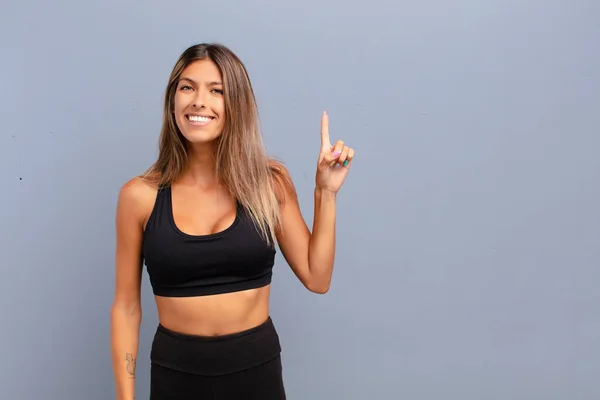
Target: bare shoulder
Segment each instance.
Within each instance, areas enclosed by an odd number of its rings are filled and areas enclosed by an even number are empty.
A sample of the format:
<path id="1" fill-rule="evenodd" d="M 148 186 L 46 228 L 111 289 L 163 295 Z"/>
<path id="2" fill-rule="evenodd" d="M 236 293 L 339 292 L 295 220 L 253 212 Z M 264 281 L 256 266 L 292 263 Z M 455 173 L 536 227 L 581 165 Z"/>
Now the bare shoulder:
<path id="1" fill-rule="evenodd" d="M 136 220 L 143 225 L 151 213 L 154 205 L 158 188 L 155 184 L 141 177 L 134 177 L 123 184 L 119 191 L 118 200 L 118 210 L 131 216 L 135 216 Z"/>
<path id="2" fill-rule="evenodd" d="M 125 311 L 129 315 L 135 310 L 140 310 L 140 288 L 141 276 L 143 231 L 147 220 L 152 212 L 157 191 L 156 187 L 141 177 L 135 177 L 123 184 L 119 191 L 116 214 L 116 281 L 114 307 Z"/>
<path id="3" fill-rule="evenodd" d="M 288 199 L 295 201 L 297 196 L 294 184 L 290 173 L 283 163 L 272 158 L 269 162 L 269 167 L 276 195 L 280 203 L 284 203 Z"/>

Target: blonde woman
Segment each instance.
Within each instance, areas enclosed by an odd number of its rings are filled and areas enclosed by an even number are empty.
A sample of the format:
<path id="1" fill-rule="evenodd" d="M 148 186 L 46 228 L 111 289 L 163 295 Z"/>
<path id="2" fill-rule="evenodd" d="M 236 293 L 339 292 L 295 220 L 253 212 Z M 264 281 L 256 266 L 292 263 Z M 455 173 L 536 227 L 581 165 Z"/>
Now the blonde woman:
<path id="1" fill-rule="evenodd" d="M 294 273 L 307 289 L 315 293 L 326 293 L 330 287 L 335 251 L 336 196 L 348 173 L 355 152 L 342 142 L 330 143 L 327 114 L 323 113 L 314 194 L 314 222 L 311 233 L 301 214 L 292 180 L 283 165 L 267 157 L 261 141 L 254 93 L 244 65 L 231 50 L 221 44 L 199 44 L 185 50 L 174 66 L 166 90 L 158 159 L 145 173 L 124 184 L 119 193 L 116 217 L 116 289 L 111 314 L 111 345 L 117 400 L 134 400 L 135 373 L 141 317 L 140 292 L 142 268 L 146 265 L 155 298 L 159 320 L 151 351 L 151 399 L 246 399 L 281 400 L 286 398 L 283 381 L 279 338 L 269 312 L 269 295 L 276 243 Z"/>

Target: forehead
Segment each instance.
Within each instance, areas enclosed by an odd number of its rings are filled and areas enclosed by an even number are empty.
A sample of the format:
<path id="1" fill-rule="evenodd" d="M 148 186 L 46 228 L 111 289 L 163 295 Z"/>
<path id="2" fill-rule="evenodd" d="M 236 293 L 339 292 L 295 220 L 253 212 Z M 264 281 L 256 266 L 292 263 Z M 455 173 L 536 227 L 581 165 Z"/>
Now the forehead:
<path id="1" fill-rule="evenodd" d="M 198 60 L 192 62 L 183 70 L 179 79 L 183 79 L 187 78 L 197 82 L 209 81 L 208 82 L 222 81 L 222 77 L 220 72 L 216 64 L 212 60 L 208 59 Z"/>

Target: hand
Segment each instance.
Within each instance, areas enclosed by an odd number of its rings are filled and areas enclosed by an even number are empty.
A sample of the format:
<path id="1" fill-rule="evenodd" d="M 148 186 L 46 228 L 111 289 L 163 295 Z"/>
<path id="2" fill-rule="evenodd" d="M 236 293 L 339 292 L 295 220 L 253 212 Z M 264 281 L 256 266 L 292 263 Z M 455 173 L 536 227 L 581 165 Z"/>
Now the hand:
<path id="1" fill-rule="evenodd" d="M 325 111 L 322 116 L 321 127 L 321 148 L 317 166 L 316 179 L 316 185 L 317 189 L 331 191 L 329 192 L 337 193 L 345 180 L 354 157 L 354 150 L 346 146 L 343 141 L 338 140 L 333 147 L 329 137 L 329 125 L 328 116 Z"/>

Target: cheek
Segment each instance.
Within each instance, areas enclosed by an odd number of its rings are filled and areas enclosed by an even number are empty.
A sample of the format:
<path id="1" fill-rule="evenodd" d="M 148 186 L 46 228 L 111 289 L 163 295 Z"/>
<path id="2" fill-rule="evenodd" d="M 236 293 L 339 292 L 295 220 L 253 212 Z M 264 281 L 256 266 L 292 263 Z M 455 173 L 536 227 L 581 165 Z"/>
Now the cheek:
<path id="1" fill-rule="evenodd" d="M 218 109 L 219 121 L 219 125 L 222 130 L 224 128 L 226 116 L 224 104 Z"/>
<path id="2" fill-rule="evenodd" d="M 220 115 L 221 119 L 225 119 L 225 101 L 221 99 L 221 101 L 217 104 L 216 109 L 217 111 L 218 109 L 219 117 Z"/>
<path id="3" fill-rule="evenodd" d="M 225 106 L 224 99 L 222 98 L 218 99 L 215 99 L 215 100 L 212 105 L 213 109 L 221 116 L 224 116 L 225 112 Z"/>
<path id="4" fill-rule="evenodd" d="M 211 104 L 211 109 L 218 115 L 219 119 L 219 125 L 223 125 L 224 124 L 225 116 L 225 106 L 224 101 L 221 99 L 216 101 Z"/>
<path id="5" fill-rule="evenodd" d="M 180 96 L 175 96 L 175 98 L 173 100 L 173 109 L 177 114 L 178 112 L 179 111 L 183 109 L 183 107 L 182 100 Z"/>

